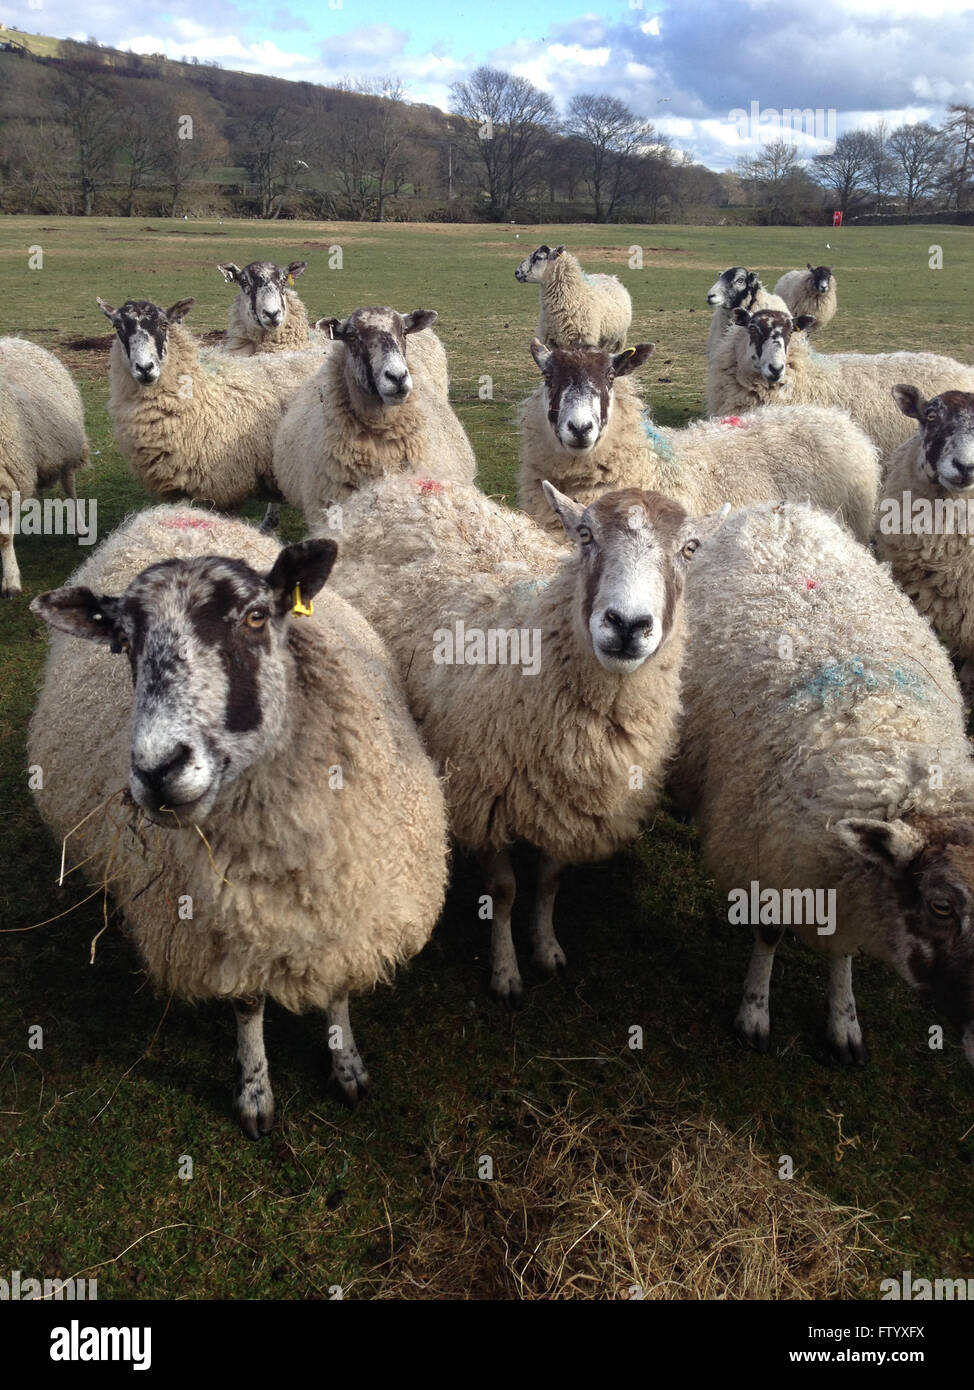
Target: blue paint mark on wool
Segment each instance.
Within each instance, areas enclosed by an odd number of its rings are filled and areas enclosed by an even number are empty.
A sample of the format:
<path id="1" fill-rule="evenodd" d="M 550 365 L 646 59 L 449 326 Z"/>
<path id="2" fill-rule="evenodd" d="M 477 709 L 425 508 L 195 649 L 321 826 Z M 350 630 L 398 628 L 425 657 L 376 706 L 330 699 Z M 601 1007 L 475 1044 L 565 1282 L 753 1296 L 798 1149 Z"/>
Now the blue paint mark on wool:
<path id="1" fill-rule="evenodd" d="M 645 434 L 661 458 L 672 461 L 673 455 L 672 447 L 653 422 L 647 411 L 642 413 L 642 426 Z"/>
<path id="2" fill-rule="evenodd" d="M 928 698 L 927 683 L 921 674 L 898 664 L 867 667 L 861 659 L 850 659 L 824 665 L 811 677 L 794 688 L 791 700 L 800 700 L 804 695 L 824 707 L 835 704 L 844 699 L 853 700 L 875 693 L 904 694 L 924 700 Z"/>
<path id="3" fill-rule="evenodd" d="M 527 579 L 515 581 L 510 590 L 511 596 L 519 602 L 533 597 L 547 587 L 550 578 L 539 578 Z"/>

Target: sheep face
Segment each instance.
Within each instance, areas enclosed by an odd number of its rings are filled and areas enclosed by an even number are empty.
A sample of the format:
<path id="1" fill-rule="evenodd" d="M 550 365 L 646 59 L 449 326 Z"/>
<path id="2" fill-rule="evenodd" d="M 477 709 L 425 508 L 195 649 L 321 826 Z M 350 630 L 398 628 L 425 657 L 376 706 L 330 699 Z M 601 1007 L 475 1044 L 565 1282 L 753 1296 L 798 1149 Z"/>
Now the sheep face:
<path id="1" fill-rule="evenodd" d="M 232 263 L 222 264 L 218 267 L 227 282 L 238 285 L 249 316 L 257 327 L 267 330 L 277 329 L 284 323 L 287 311 L 286 291 L 292 281 L 306 269 L 306 262 L 296 261 L 283 268 L 271 262 L 258 261 L 241 268 Z"/>
<path id="2" fill-rule="evenodd" d="M 810 274 L 811 283 L 815 293 L 822 295 L 827 294 L 830 287 L 832 275 L 831 267 L 827 266 L 812 267 L 810 263 L 807 263 L 807 269 Z"/>
<path id="3" fill-rule="evenodd" d="M 364 396 L 383 406 L 396 406 L 408 399 L 413 383 L 406 361 L 404 336 L 425 329 L 437 321 L 436 311 L 418 310 L 403 316 L 389 307 L 357 308 L 347 319 L 323 318 L 314 326 L 344 344 L 346 349 L 346 364 L 356 385 Z"/>
<path id="4" fill-rule="evenodd" d="M 752 315 L 746 310 L 738 308 L 733 313 L 733 323 L 747 330 L 747 343 L 744 355 L 745 362 L 754 375 L 762 377 L 768 386 L 775 388 L 785 385 L 788 380 L 788 349 L 794 329 L 803 331 L 815 324 L 814 316 L 802 315 L 794 319 L 787 313 L 775 310 L 762 310 Z"/>
<path id="5" fill-rule="evenodd" d="M 734 310 L 752 297 L 760 285 L 759 276 L 743 267 L 731 267 L 721 273 L 707 295 L 707 303 L 710 307 Z"/>
<path id="6" fill-rule="evenodd" d="M 158 381 L 167 357 L 169 328 L 183 318 L 196 301 L 192 298 L 181 300 L 165 311 L 148 301 L 128 301 L 117 310 L 100 298 L 95 302 L 112 323 L 125 356 L 132 378 L 141 386 L 149 386 Z"/>
<path id="7" fill-rule="evenodd" d="M 309 541 L 283 549 L 271 570 L 263 577 L 238 560 L 209 556 L 187 560 L 164 560 L 141 572 L 120 596 L 97 595 L 85 587 L 67 587 L 35 598 L 31 610 L 57 629 L 110 646 L 111 652 L 128 654 L 134 689 L 129 789 L 134 800 L 157 824 L 175 827 L 203 821 L 223 791 L 254 762 L 272 755 L 281 742 L 287 723 L 289 675 L 292 665 L 288 629 L 297 584 L 304 603 L 323 586 L 338 551 L 334 541 Z"/>
<path id="8" fill-rule="evenodd" d="M 686 566 L 704 535 L 722 522 L 726 511 L 713 518 L 690 520 L 682 507 L 657 493 L 630 488 L 607 493 L 585 508 L 544 481 L 545 498 L 561 520 L 568 539 L 576 544 L 580 571 L 578 620 L 583 631 L 587 630 L 595 658 L 605 670 L 621 674 L 632 673 L 663 646 L 672 631 L 682 597 Z"/>
<path id="9" fill-rule="evenodd" d="M 905 819 L 886 821 L 850 819 L 839 822 L 834 829 L 846 846 L 867 863 L 875 881 L 891 961 L 902 976 L 961 1030 L 967 1060 L 974 1066 L 974 821 L 962 820 L 946 822 L 918 815 Z"/>
<path id="10" fill-rule="evenodd" d="M 543 375 L 549 423 L 560 445 L 571 453 L 584 453 L 595 447 L 604 432 L 611 414 L 613 383 L 617 377 L 631 373 L 644 363 L 653 351 L 653 344 L 642 344 L 615 354 L 596 348 L 579 345 L 566 349 L 548 349 L 537 338 L 531 344 L 532 354 Z"/>
<path id="11" fill-rule="evenodd" d="M 553 249 L 546 245 L 542 244 L 520 263 L 515 272 L 515 278 L 521 283 L 540 283 L 543 279 L 548 263 L 558 257 L 565 250 L 564 246 L 559 246 Z"/>
<path id="12" fill-rule="evenodd" d="M 891 391 L 901 411 L 919 422 L 922 439 L 922 468 L 931 482 L 949 491 L 963 491 L 974 487 L 974 393 L 949 390 L 927 401 L 913 385 L 898 385 Z"/>

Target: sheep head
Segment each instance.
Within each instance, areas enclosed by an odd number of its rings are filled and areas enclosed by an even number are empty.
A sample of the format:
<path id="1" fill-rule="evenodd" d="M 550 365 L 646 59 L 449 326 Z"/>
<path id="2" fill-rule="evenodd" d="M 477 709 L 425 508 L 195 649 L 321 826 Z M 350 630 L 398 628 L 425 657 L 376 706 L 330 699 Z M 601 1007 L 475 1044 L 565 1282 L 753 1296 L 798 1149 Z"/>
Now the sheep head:
<path id="1" fill-rule="evenodd" d="M 755 376 L 760 376 L 768 387 L 781 388 L 788 382 L 788 351 L 794 330 L 807 331 L 816 321 L 813 315 L 800 315 L 794 318 L 786 312 L 768 309 L 752 314 L 742 307 L 733 311 L 732 323 L 746 330 L 745 362 Z"/>
<path id="2" fill-rule="evenodd" d="M 255 261 L 242 268 L 232 263 L 220 264 L 218 268 L 227 282 L 237 284 L 248 315 L 257 327 L 267 330 L 277 329 L 284 323 L 287 311 L 286 291 L 292 283 L 306 268 L 306 261 L 296 261 L 283 268 L 272 262 Z"/>
<path id="3" fill-rule="evenodd" d="M 364 307 L 357 309 L 345 319 L 323 318 L 316 323 L 316 328 L 344 344 L 346 351 L 346 368 L 359 391 L 368 401 L 381 406 L 395 406 L 405 402 L 412 389 L 412 380 L 406 360 L 405 336 L 432 326 L 438 318 L 436 311 L 419 309 L 403 316 L 388 307 Z"/>
<path id="4" fill-rule="evenodd" d="M 560 445 L 573 453 L 587 452 L 597 445 L 608 423 L 612 407 L 612 388 L 616 378 L 633 372 L 647 361 L 654 349 L 653 344 L 640 344 L 614 354 L 599 348 L 576 343 L 568 348 L 547 348 L 536 337 L 531 344 L 532 354 L 544 378 L 548 421 Z"/>
<path id="5" fill-rule="evenodd" d="M 934 484 L 951 491 L 961 491 L 974 487 L 974 393 L 959 391 L 947 391 L 926 401 L 916 385 L 903 384 L 892 387 L 892 394 L 901 412 L 919 422 L 924 472 Z"/>
<path id="6" fill-rule="evenodd" d="M 168 354 L 169 330 L 172 325 L 181 321 L 195 303 L 195 299 L 188 298 L 178 301 L 166 311 L 149 301 L 126 301 L 118 310 L 99 297 L 95 302 L 113 325 L 133 379 L 141 386 L 151 385 L 158 381 Z"/>

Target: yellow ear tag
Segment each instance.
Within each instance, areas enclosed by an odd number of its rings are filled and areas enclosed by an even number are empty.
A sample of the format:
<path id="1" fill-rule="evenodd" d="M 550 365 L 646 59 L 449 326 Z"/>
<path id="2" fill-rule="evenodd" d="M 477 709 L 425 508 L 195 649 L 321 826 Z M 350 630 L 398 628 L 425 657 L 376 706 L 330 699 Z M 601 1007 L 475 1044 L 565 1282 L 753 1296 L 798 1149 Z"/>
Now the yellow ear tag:
<path id="1" fill-rule="evenodd" d="M 294 615 L 308 617 L 313 616 L 313 602 L 309 601 L 308 604 L 304 604 L 301 599 L 300 586 L 296 584 L 294 590 L 294 603 L 291 611 Z"/>
<path id="2" fill-rule="evenodd" d="M 294 281 L 293 275 L 289 274 L 286 283 L 287 287 L 293 287 Z"/>
<path id="3" fill-rule="evenodd" d="M 624 350 L 624 354 L 626 357 L 631 356 L 635 354 L 635 348 L 628 348 Z"/>

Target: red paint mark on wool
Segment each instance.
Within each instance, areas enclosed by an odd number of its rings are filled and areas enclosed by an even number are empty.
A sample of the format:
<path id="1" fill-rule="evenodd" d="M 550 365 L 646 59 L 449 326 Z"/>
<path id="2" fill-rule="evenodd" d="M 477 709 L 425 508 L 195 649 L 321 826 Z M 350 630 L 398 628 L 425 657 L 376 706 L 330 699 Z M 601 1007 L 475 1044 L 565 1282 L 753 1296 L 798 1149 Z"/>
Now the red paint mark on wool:
<path id="1" fill-rule="evenodd" d="M 804 578 L 804 585 L 807 590 L 815 590 L 818 586 L 818 581 L 810 578 Z"/>
<path id="2" fill-rule="evenodd" d="M 184 516 L 161 520 L 161 524 L 170 529 L 213 529 L 213 521 Z"/>
<path id="3" fill-rule="evenodd" d="M 416 486 L 421 493 L 426 494 L 442 492 L 444 489 L 444 484 L 435 480 L 426 478 L 416 480 Z"/>
<path id="4" fill-rule="evenodd" d="M 723 417 L 720 422 L 723 425 L 734 428 L 745 427 L 745 422 L 738 416 Z"/>

